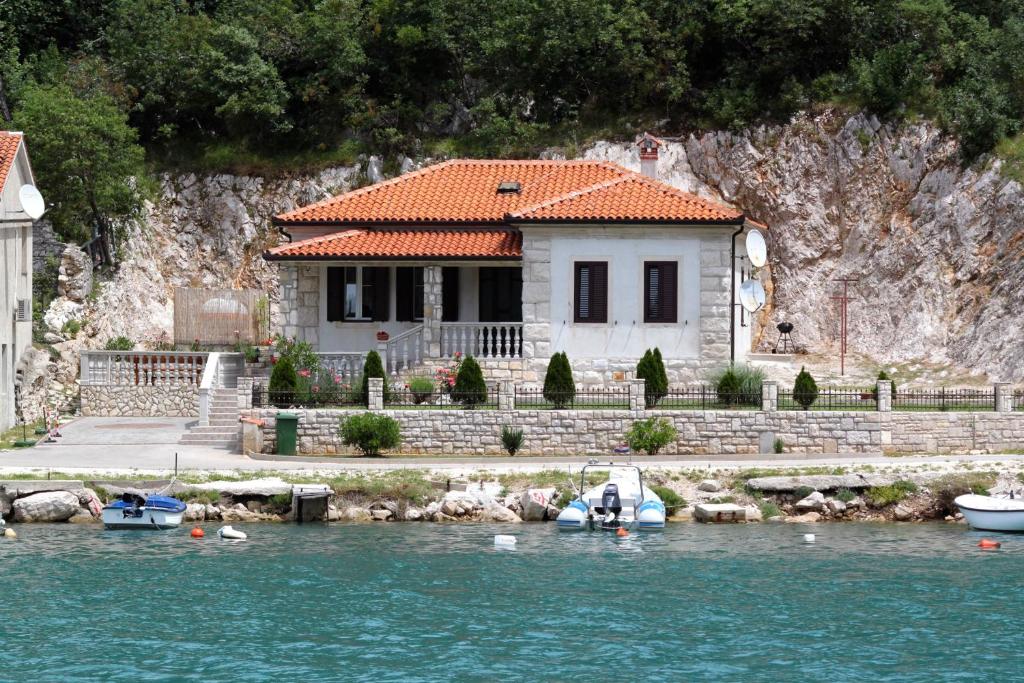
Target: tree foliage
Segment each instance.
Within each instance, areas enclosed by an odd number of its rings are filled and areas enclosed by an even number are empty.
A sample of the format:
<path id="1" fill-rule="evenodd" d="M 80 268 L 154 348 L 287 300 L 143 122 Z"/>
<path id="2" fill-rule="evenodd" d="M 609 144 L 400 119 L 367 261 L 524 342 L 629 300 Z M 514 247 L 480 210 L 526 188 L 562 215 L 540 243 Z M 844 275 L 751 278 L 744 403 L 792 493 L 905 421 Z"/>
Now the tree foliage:
<path id="1" fill-rule="evenodd" d="M 268 385 L 268 398 L 271 403 L 280 407 L 286 407 L 294 403 L 298 379 L 295 367 L 290 357 L 286 356 L 279 359 L 274 365 Z"/>
<path id="2" fill-rule="evenodd" d="M 369 405 L 369 382 L 370 378 L 379 378 L 383 380 L 383 402 L 388 404 L 390 397 L 390 390 L 386 375 L 380 355 L 375 350 L 371 350 L 367 354 L 364 362 L 360 394 L 363 405 Z"/>
<path id="3" fill-rule="evenodd" d="M 460 365 L 452 393 L 453 400 L 462 404 L 468 408 L 473 408 L 478 404 L 486 402 L 487 398 L 487 387 L 483 377 L 482 371 L 477 361 L 471 356 L 466 356 Z"/>
<path id="4" fill-rule="evenodd" d="M 554 408 L 559 409 L 564 408 L 574 400 L 576 391 L 572 370 L 567 355 L 563 352 L 556 352 L 550 359 L 546 372 L 543 387 L 543 395 L 545 400 L 553 404 Z"/>
<path id="5" fill-rule="evenodd" d="M 803 366 L 795 379 L 793 391 L 793 399 L 806 410 L 815 402 L 818 396 L 818 388 L 816 383 L 811 375 Z"/>
<path id="6" fill-rule="evenodd" d="M 668 387 L 668 379 L 660 349 L 656 348 L 653 350 L 647 349 L 637 365 L 636 374 L 637 378 L 645 380 L 645 404 L 647 408 L 654 408 L 659 401 L 667 395 Z"/>

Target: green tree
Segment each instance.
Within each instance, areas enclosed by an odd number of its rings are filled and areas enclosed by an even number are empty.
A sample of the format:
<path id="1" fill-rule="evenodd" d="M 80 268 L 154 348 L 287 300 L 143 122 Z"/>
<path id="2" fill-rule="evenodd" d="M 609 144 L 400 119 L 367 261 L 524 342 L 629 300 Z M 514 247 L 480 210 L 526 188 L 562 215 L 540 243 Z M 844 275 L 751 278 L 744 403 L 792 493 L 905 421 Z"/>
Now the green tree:
<path id="1" fill-rule="evenodd" d="M 555 352 L 549 361 L 544 380 L 543 393 L 545 400 L 553 404 L 554 408 L 559 409 L 564 408 L 574 400 L 576 391 L 572 370 L 567 355 L 563 352 Z"/>
<path id="2" fill-rule="evenodd" d="M 386 415 L 367 412 L 345 418 L 340 427 L 339 432 L 345 445 L 355 446 L 365 456 L 379 456 L 382 451 L 397 448 L 401 442 L 401 434 L 400 425 L 396 419 Z"/>
<path id="3" fill-rule="evenodd" d="M 271 403 L 280 407 L 286 407 L 294 403 L 295 394 L 298 381 L 296 370 L 290 358 L 282 356 L 274 365 L 268 385 L 268 398 Z"/>
<path id="4" fill-rule="evenodd" d="M 716 383 L 716 392 L 719 403 L 728 406 L 735 405 L 741 401 L 742 385 L 741 380 L 733 365 L 729 365 L 719 376 Z"/>
<path id="5" fill-rule="evenodd" d="M 479 404 L 487 401 L 487 389 L 480 366 L 473 357 L 467 356 L 461 363 L 452 392 L 453 401 L 459 402 L 468 408 L 473 408 Z"/>
<path id="6" fill-rule="evenodd" d="M 87 240 L 95 229 L 107 245 L 113 240 L 113 221 L 135 215 L 139 211 L 145 179 L 143 150 L 137 143 L 137 135 L 110 98 L 100 92 L 81 98 L 65 85 L 29 85 L 22 90 L 20 103 L 14 117 L 14 125 L 24 131 L 40 190 L 53 207 L 48 215 L 61 236 L 70 240 Z"/>
<path id="7" fill-rule="evenodd" d="M 811 375 L 802 367 L 800 372 L 796 378 L 793 391 L 793 399 L 806 410 L 815 402 L 818 396 L 818 388 L 815 381 Z"/>
<path id="8" fill-rule="evenodd" d="M 369 405 L 369 378 L 381 378 L 383 381 L 383 401 L 386 405 L 390 400 L 390 387 L 389 389 L 387 378 L 380 355 L 375 350 L 371 350 L 367 355 L 364 362 L 360 395 L 364 405 Z"/>
<path id="9" fill-rule="evenodd" d="M 636 374 L 637 378 L 645 380 L 645 404 L 647 408 L 654 408 L 668 393 L 668 380 L 660 350 L 656 348 L 652 351 L 648 349 L 637 366 Z"/>

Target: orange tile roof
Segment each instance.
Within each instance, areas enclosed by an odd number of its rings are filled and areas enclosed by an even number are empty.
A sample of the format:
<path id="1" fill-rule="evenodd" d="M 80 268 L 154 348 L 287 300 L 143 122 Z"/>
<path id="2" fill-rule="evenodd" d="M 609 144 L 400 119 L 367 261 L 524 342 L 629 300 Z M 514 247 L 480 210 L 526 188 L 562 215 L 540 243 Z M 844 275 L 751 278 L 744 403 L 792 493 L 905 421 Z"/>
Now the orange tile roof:
<path id="1" fill-rule="evenodd" d="M 611 162 L 592 160 L 451 160 L 275 216 L 276 224 L 357 224 L 418 225 L 441 224 L 508 224 L 535 220 L 598 221 L 608 220 L 641 222 L 651 220 L 679 223 L 743 223 L 742 213 L 649 179 Z M 518 182 L 522 189 L 516 193 L 500 193 L 496 190 L 501 182 Z"/>
<path id="2" fill-rule="evenodd" d="M 22 142 L 23 136 L 21 132 L 0 131 L 0 190 L 4 187 L 8 176 L 15 160 L 19 146 Z"/>
<path id="3" fill-rule="evenodd" d="M 264 255 L 268 260 L 315 259 L 408 259 L 412 258 L 517 259 L 521 257 L 522 236 L 520 232 L 512 229 L 484 230 L 458 229 L 435 229 L 414 230 L 351 229 L 272 248 Z"/>

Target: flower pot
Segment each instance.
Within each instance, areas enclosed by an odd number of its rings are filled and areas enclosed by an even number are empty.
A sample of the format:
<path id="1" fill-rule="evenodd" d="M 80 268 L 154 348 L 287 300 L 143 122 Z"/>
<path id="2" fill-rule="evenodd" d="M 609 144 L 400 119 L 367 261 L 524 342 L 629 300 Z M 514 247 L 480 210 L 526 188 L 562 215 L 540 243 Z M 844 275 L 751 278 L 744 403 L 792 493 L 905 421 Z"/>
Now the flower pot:
<path id="1" fill-rule="evenodd" d="M 390 336 L 386 331 L 379 331 L 376 335 L 376 339 L 381 342 L 385 342 L 389 340 Z"/>

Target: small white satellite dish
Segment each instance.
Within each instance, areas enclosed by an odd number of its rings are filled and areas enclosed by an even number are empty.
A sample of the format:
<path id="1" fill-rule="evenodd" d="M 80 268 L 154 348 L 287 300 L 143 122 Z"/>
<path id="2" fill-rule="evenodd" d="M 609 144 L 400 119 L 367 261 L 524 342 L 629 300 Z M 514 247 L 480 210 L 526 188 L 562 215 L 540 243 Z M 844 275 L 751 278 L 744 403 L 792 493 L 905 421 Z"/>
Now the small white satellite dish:
<path id="1" fill-rule="evenodd" d="M 28 216 L 34 220 L 39 219 L 45 211 L 45 203 L 42 195 L 34 185 L 27 184 L 22 186 L 19 191 L 19 197 L 23 210 Z"/>
<path id="2" fill-rule="evenodd" d="M 767 256 L 766 242 L 760 231 L 754 229 L 748 233 L 745 241 L 747 253 L 753 267 L 761 267 L 766 264 Z"/>
<path id="3" fill-rule="evenodd" d="M 766 295 L 763 287 L 759 281 L 751 279 L 746 281 L 741 285 L 739 293 L 740 303 L 748 312 L 753 313 L 760 309 L 765 303 L 766 299 Z"/>

